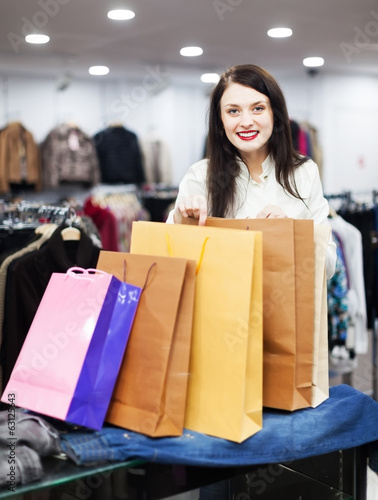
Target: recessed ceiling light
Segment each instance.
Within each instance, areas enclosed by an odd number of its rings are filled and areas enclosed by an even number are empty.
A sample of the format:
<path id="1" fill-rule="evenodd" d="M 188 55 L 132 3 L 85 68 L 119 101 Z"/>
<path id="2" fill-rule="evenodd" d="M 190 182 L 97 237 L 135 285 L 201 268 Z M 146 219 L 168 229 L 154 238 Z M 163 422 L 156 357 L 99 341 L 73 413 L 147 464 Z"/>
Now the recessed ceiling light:
<path id="1" fill-rule="evenodd" d="M 50 38 L 49 36 L 41 34 L 30 34 L 25 37 L 25 41 L 28 43 L 33 44 L 44 44 L 49 42 Z"/>
<path id="2" fill-rule="evenodd" d="M 98 65 L 100 66 L 93 66 L 89 68 L 89 74 L 93 75 L 94 76 L 100 76 L 107 75 L 109 72 L 109 68 L 106 66 L 102 66 Z"/>
<path id="3" fill-rule="evenodd" d="M 203 49 L 200 47 L 192 46 L 188 46 L 190 47 L 184 47 L 180 50 L 180 54 L 183 56 L 190 57 L 198 56 L 202 54 L 203 53 Z"/>
<path id="4" fill-rule="evenodd" d="M 135 13 L 133 11 L 125 9 L 115 9 L 117 10 L 112 10 L 108 12 L 107 16 L 109 19 L 116 20 L 127 20 L 131 19 L 135 17 Z"/>
<path id="5" fill-rule="evenodd" d="M 220 79 L 220 75 L 216 73 L 206 73 L 201 75 L 201 81 L 204 83 L 218 83 L 219 79 Z"/>
<path id="6" fill-rule="evenodd" d="M 319 67 L 324 65 L 324 59 L 321 57 L 308 57 L 304 59 L 303 60 L 303 65 L 307 67 Z"/>
<path id="7" fill-rule="evenodd" d="M 274 38 L 279 38 L 290 37 L 292 34 L 293 33 L 291 29 L 289 28 L 281 27 L 277 27 L 279 28 L 273 28 L 268 30 L 267 35 Z"/>

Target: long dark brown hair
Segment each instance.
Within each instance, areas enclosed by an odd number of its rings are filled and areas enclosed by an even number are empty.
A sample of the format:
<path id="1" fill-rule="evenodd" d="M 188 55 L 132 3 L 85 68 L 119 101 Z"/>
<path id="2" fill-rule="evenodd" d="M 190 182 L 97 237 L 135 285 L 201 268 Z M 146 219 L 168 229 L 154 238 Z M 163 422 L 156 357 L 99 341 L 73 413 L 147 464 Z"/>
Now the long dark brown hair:
<path id="1" fill-rule="evenodd" d="M 233 216 L 232 209 L 234 205 L 236 189 L 236 179 L 240 172 L 238 161 L 241 157 L 237 149 L 228 139 L 225 133 L 221 117 L 220 102 L 224 92 L 230 83 L 236 83 L 252 88 L 268 97 L 274 117 L 273 131 L 268 144 L 270 153 L 275 163 L 275 175 L 278 183 L 289 193 L 298 199 L 302 199 L 296 187 L 294 175 L 295 169 L 306 161 L 306 157 L 302 156 L 293 148 L 289 117 L 284 96 L 277 82 L 269 72 L 259 66 L 249 64 L 232 67 L 222 75 L 211 96 L 209 114 L 209 129 L 208 133 L 206 155 L 209 159 L 209 165 L 207 173 L 207 181 L 209 212 L 212 216 L 220 217 Z"/>

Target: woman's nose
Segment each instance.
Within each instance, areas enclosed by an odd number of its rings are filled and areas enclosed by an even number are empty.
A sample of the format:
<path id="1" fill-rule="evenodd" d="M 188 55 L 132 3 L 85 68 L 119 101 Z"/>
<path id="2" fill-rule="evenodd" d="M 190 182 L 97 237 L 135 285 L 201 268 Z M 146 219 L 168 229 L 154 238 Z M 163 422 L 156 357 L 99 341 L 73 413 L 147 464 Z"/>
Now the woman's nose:
<path id="1" fill-rule="evenodd" d="M 253 116 L 251 113 L 247 112 L 241 114 L 241 120 L 240 124 L 244 127 L 247 128 L 254 124 Z"/>

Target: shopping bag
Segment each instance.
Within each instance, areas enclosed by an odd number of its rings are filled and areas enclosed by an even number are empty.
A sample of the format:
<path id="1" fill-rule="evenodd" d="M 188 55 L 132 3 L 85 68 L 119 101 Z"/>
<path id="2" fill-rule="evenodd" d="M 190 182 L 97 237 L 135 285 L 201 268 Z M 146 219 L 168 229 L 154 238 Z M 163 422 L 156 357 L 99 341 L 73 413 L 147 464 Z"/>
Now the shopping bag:
<path id="1" fill-rule="evenodd" d="M 193 333 L 190 360 L 190 372 L 185 420 L 186 428 L 239 443 L 262 429 L 262 269 L 261 232 L 241 231 L 231 235 L 229 230 L 205 227 L 193 227 L 152 222 L 137 221 L 133 223 L 131 238 L 131 253 L 139 253 L 187 258 L 197 261 L 196 285 L 193 318 Z"/>
<path id="2" fill-rule="evenodd" d="M 329 397 L 329 373 L 328 328 L 328 313 L 327 290 L 327 280 L 325 271 L 325 267 L 327 248 L 331 229 L 326 226 L 315 225 L 314 229 L 315 241 L 315 299 L 314 322 L 314 345 L 313 366 L 312 389 L 312 397 L 311 406 L 316 407 Z"/>
<path id="3" fill-rule="evenodd" d="M 261 231 L 263 235 L 263 326 L 264 349 L 263 368 L 263 404 L 267 407 L 288 410 L 292 410 L 312 406 L 314 350 L 314 225 L 313 220 L 297 220 L 289 218 L 275 219 L 227 219 L 207 217 L 206 226 Z M 185 224 L 197 224 L 196 219 L 184 219 Z"/>
<path id="4" fill-rule="evenodd" d="M 142 287 L 149 269 L 152 269 L 143 292 L 133 326 L 128 345 L 106 418 L 107 422 L 154 437 L 181 435 L 183 430 L 189 372 L 189 361 L 191 345 L 195 283 L 195 262 L 183 258 L 171 259 L 167 257 L 136 255 L 121 252 L 101 251 L 97 265 L 99 269 L 121 277 L 125 264 L 127 281 Z"/>
<path id="5" fill-rule="evenodd" d="M 15 405 L 52 417 L 98 430 L 102 427 L 127 343 L 141 294 L 141 288 L 121 281 L 110 274 L 73 267 L 65 273 L 53 273 L 48 284 L 1 399 L 6 402 L 10 393 L 15 394 Z"/>

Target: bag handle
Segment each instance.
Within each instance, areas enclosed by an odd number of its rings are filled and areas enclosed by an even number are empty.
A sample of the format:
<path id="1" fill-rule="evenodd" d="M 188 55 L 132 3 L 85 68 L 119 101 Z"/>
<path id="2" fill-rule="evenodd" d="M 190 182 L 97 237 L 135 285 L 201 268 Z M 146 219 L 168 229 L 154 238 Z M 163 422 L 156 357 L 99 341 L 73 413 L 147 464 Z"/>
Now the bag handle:
<path id="1" fill-rule="evenodd" d="M 157 264 L 155 261 L 154 263 L 152 263 L 147 273 L 146 277 L 145 282 L 142 288 L 142 292 L 143 292 L 145 288 L 146 288 L 150 273 L 154 266 L 158 265 Z M 127 264 L 126 259 L 124 259 L 123 264 L 123 282 L 126 282 L 126 272 Z"/>
<path id="2" fill-rule="evenodd" d="M 200 269 L 204 255 L 206 245 L 208 240 L 209 240 L 209 236 L 205 237 L 204 242 L 203 242 L 200 254 L 197 264 L 195 274 L 197 275 Z M 169 235 L 168 233 L 165 233 L 165 235 L 167 246 L 168 253 L 170 257 L 174 256 Z"/>
<path id="3" fill-rule="evenodd" d="M 107 275 L 108 273 L 99 269 L 91 268 L 86 269 L 78 266 L 73 266 L 68 269 L 66 273 L 66 277 L 69 276 L 78 279 L 85 279 L 91 281 L 93 281 L 91 277 L 94 274 Z"/>
<path id="4" fill-rule="evenodd" d="M 142 288 L 142 291 L 144 291 L 147 285 L 148 280 L 151 272 L 153 268 L 157 265 L 155 261 L 154 263 L 152 263 L 147 273 L 145 282 Z"/>

